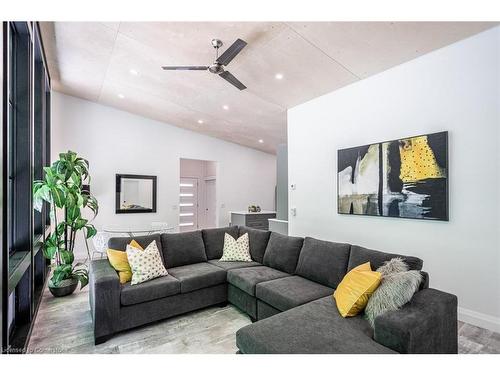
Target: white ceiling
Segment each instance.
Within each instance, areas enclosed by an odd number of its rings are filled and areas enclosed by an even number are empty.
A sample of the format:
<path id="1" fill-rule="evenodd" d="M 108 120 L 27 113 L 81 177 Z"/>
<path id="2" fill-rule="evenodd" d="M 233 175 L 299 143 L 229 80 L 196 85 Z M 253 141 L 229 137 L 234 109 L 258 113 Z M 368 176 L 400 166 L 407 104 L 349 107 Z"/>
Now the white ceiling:
<path id="1" fill-rule="evenodd" d="M 310 22 L 303 23 L 239 22 L 224 22 L 102 23 L 42 22 L 41 28 L 50 72 L 55 90 L 114 107 L 181 127 L 268 152 L 274 153 L 277 145 L 286 141 L 286 110 L 298 104 L 362 79 L 494 26 L 494 23 L 450 22 Z M 226 68 L 249 88 L 241 92 L 216 75 L 201 71 L 162 71 L 161 65 L 208 65 L 214 60 L 214 51 L 210 44 L 211 38 L 221 38 L 225 44 L 222 49 L 227 47 L 239 37 L 249 43 Z M 283 74 L 283 80 L 274 78 L 277 73 Z M 137 70 L 138 75 L 130 74 L 131 69 Z"/>

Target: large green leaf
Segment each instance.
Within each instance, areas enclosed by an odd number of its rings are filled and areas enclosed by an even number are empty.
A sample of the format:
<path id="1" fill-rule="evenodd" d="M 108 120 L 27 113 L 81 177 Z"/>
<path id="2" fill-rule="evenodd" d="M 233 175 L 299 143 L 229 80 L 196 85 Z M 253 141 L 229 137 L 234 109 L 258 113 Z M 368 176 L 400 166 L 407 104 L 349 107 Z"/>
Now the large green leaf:
<path id="1" fill-rule="evenodd" d="M 81 218 L 77 218 L 74 223 L 73 226 L 73 227 L 75 230 L 79 230 L 85 227 L 88 221 L 87 219 Z"/>
<path id="2" fill-rule="evenodd" d="M 51 190 L 49 186 L 44 183 L 41 184 L 34 184 L 33 187 L 33 203 L 34 209 L 40 212 L 41 212 L 43 206 L 43 202 L 45 201 L 52 204 Z"/>
<path id="3" fill-rule="evenodd" d="M 59 208 L 63 208 L 65 204 L 65 193 L 64 189 L 60 186 L 56 186 L 50 189 L 53 200 L 53 203 Z"/>
<path id="4" fill-rule="evenodd" d="M 56 246 L 48 246 L 45 244 L 43 244 L 42 247 L 43 254 L 46 259 L 52 260 L 58 249 Z"/>
<path id="5" fill-rule="evenodd" d="M 66 194 L 65 207 L 68 208 L 69 208 L 76 205 L 77 204 L 77 200 L 73 192 L 69 189 L 66 190 Z"/>
<path id="6" fill-rule="evenodd" d="M 56 228 L 56 232 L 57 236 L 61 236 L 63 235 L 66 228 L 66 222 L 63 221 L 59 223 L 58 224 Z"/>
<path id="7" fill-rule="evenodd" d="M 92 195 L 89 194 L 86 206 L 87 207 L 93 212 L 94 216 L 94 218 L 97 216 L 98 212 L 98 202 L 96 198 Z"/>
<path id="8" fill-rule="evenodd" d="M 73 275 L 72 270 L 72 266 L 67 264 L 62 265 L 54 267 L 53 275 L 51 279 L 52 282 L 54 286 L 58 286 L 59 284 L 62 280 L 71 278 Z"/>
<path id="9" fill-rule="evenodd" d="M 80 282 L 80 289 L 82 289 L 87 285 L 89 280 L 88 276 L 88 272 L 86 268 L 84 268 L 76 269 L 77 266 L 79 266 L 79 264 L 73 268 L 73 276 L 78 278 Z"/>
<path id="10" fill-rule="evenodd" d="M 86 230 L 86 238 L 88 239 L 96 235 L 97 234 L 97 230 L 96 229 L 92 224 L 89 224 L 85 226 Z"/>
<path id="11" fill-rule="evenodd" d="M 72 223 L 76 221 L 80 216 L 81 212 L 79 207 L 75 205 L 74 205 L 67 208 L 67 215 L 68 221 Z"/>
<path id="12" fill-rule="evenodd" d="M 55 171 L 52 167 L 45 167 L 43 168 L 45 176 L 44 178 L 45 182 L 49 188 L 55 187 L 57 183 L 57 175 Z"/>
<path id="13" fill-rule="evenodd" d="M 61 259 L 62 263 L 67 265 L 71 265 L 73 263 L 74 259 L 74 254 L 71 252 L 66 250 L 62 250 L 59 252 Z"/>

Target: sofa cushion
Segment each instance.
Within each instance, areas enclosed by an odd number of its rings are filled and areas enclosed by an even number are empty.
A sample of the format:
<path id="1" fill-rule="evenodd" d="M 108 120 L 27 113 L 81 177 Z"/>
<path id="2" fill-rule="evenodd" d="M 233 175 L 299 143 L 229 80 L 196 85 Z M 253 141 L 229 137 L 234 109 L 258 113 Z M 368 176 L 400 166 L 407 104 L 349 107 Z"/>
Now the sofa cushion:
<path id="1" fill-rule="evenodd" d="M 207 257 L 205 252 L 204 243 L 202 237 L 201 231 L 190 231 L 192 232 L 176 233 L 170 233 L 162 234 L 161 237 L 164 259 L 167 268 L 170 268 L 207 261 Z"/>
<path id="2" fill-rule="evenodd" d="M 419 258 L 411 256 L 407 256 L 398 254 L 387 253 L 369 249 L 359 246 L 355 245 L 351 245 L 351 248 L 348 266 L 348 270 L 350 270 L 361 264 L 366 262 L 370 262 L 371 268 L 376 269 L 383 265 L 384 262 L 388 261 L 393 258 L 397 257 L 401 257 L 408 265 L 410 270 L 421 270 L 423 266 L 423 261 Z"/>
<path id="3" fill-rule="evenodd" d="M 255 296 L 255 288 L 258 283 L 289 276 L 289 274 L 280 271 L 266 266 L 257 266 L 230 270 L 227 273 L 227 281 L 231 284 L 252 296 Z"/>
<path id="4" fill-rule="evenodd" d="M 134 240 L 144 249 L 153 241 L 155 241 L 161 256 L 163 256 L 162 251 L 162 242 L 159 234 L 154 234 L 152 235 L 143 236 L 127 237 L 115 237 L 109 238 L 108 243 L 108 248 L 115 250 L 126 251 L 126 247 Z"/>
<path id="5" fill-rule="evenodd" d="M 206 253 L 207 259 L 220 259 L 223 253 L 224 237 L 226 232 L 234 238 L 238 238 L 238 226 L 232 226 L 230 227 L 208 229 L 204 229 L 201 231 Z"/>
<path id="6" fill-rule="evenodd" d="M 256 289 L 256 297 L 273 307 L 279 310 L 284 311 L 311 301 L 327 296 L 331 295 L 335 290 L 300 276 L 291 276 L 257 284 Z"/>
<path id="7" fill-rule="evenodd" d="M 271 232 L 269 231 L 261 230 L 243 226 L 239 226 L 239 236 L 248 233 L 249 239 L 250 253 L 253 260 L 262 264 L 264 255 L 269 239 Z"/>
<path id="8" fill-rule="evenodd" d="M 262 264 L 253 261 L 251 262 L 241 262 L 237 261 L 231 262 L 221 262 L 217 259 L 212 259 L 214 260 L 209 260 L 208 263 L 212 264 L 226 270 L 241 268 L 252 267 L 257 266 L 261 266 Z"/>
<path id="9" fill-rule="evenodd" d="M 131 305 L 162 298 L 180 293 L 180 281 L 170 275 L 161 277 L 139 284 L 131 286 L 130 282 L 123 285 L 121 291 L 120 300 L 122 305 Z"/>
<path id="10" fill-rule="evenodd" d="M 299 275 L 335 289 L 346 273 L 349 259 L 350 248 L 349 244 L 340 243 L 318 240 L 310 237 L 306 237 L 302 248 L 300 254 L 295 274 Z"/>
<path id="11" fill-rule="evenodd" d="M 300 252 L 303 244 L 303 238 L 284 235 L 274 232 L 272 232 L 264 255 L 263 264 L 270 267 L 278 269 L 278 270 L 292 274 L 295 271 Z"/>
<path id="12" fill-rule="evenodd" d="M 203 261 L 202 263 L 191 264 L 167 269 L 170 275 L 171 275 L 180 281 L 180 287 L 181 293 L 187 293 L 196 290 L 225 283 L 226 279 L 226 271 L 218 267 Z"/>
<path id="13" fill-rule="evenodd" d="M 236 334 L 236 343 L 241 352 L 250 354 L 307 353 L 330 353 L 334 354 L 367 353 L 397 353 L 379 344 L 372 339 L 373 332 L 367 321 L 360 316 L 346 319 L 341 317 L 331 296 L 329 296 L 297 307 L 241 328 Z"/>

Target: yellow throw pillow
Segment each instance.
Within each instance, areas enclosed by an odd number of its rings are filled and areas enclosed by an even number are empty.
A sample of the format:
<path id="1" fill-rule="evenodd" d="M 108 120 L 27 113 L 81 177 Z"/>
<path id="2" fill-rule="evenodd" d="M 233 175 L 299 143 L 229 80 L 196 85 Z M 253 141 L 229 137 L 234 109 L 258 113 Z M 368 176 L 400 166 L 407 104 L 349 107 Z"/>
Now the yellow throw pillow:
<path id="1" fill-rule="evenodd" d="M 134 240 L 132 240 L 129 244 L 129 245 L 134 247 L 140 250 L 144 250 L 142 246 L 137 242 Z"/>
<path id="2" fill-rule="evenodd" d="M 111 265 L 118 273 L 121 284 L 124 284 L 132 280 L 132 271 L 128 259 L 126 252 L 112 249 L 108 249 L 107 252 L 108 259 Z M 132 240 L 129 245 L 143 251 L 143 249 L 135 240 Z"/>
<path id="3" fill-rule="evenodd" d="M 380 284 L 381 280 L 381 273 L 377 272 L 371 270 L 370 261 L 356 267 L 347 273 L 335 291 L 333 295 L 335 299 L 338 310 L 342 317 L 350 317 L 358 315 L 366 306 L 370 297 Z"/>

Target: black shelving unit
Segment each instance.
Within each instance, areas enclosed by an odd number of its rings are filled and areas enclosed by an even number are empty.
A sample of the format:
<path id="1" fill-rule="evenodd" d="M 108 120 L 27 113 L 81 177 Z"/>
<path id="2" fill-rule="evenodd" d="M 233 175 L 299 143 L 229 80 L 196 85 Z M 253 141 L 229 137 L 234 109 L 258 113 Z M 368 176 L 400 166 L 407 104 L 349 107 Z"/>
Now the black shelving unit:
<path id="1" fill-rule="evenodd" d="M 2 22 L 2 122 L 1 135 L 2 139 L 1 188 L 1 228 L 0 237 L 2 249 L 0 257 L 1 287 L 1 344 L 3 353 L 24 353 L 48 275 L 48 263 L 43 256 L 40 245 L 44 240 L 50 225 L 49 207 L 45 204 L 41 213 L 33 211 L 32 192 L 32 181 L 43 177 L 43 167 L 50 165 L 50 78 L 37 22 Z"/>

